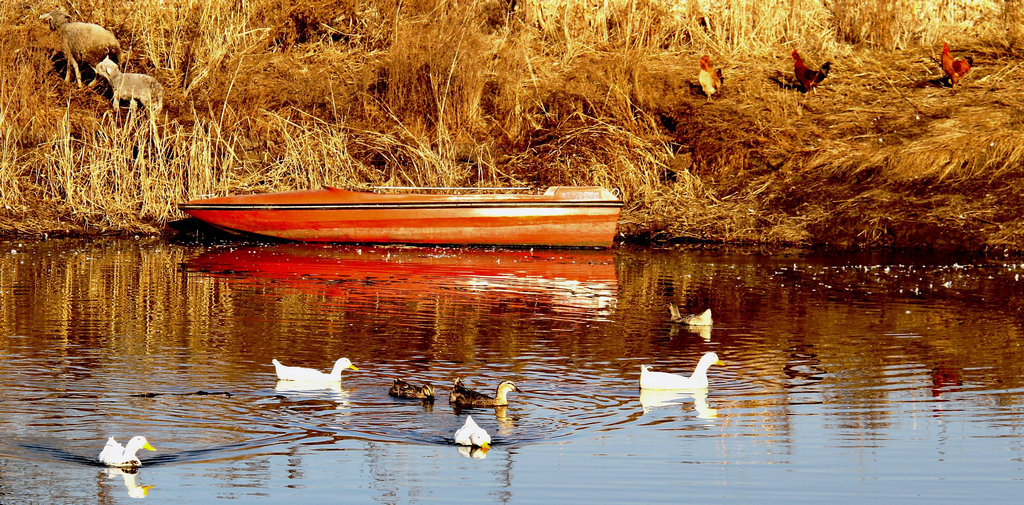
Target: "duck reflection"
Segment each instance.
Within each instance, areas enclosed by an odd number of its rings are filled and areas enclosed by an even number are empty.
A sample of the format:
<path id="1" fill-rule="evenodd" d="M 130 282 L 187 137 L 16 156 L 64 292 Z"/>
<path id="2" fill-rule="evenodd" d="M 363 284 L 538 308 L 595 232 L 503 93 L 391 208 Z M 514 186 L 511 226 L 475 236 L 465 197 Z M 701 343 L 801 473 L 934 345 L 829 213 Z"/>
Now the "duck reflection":
<path id="1" fill-rule="evenodd" d="M 125 486 L 127 488 L 129 497 L 134 498 L 145 498 L 148 494 L 150 489 L 154 487 L 153 485 L 147 485 L 143 486 L 138 484 L 137 480 L 138 468 L 115 468 L 106 468 L 101 471 L 101 475 L 104 474 L 109 479 L 113 479 L 121 475 Z"/>
<path id="2" fill-rule="evenodd" d="M 275 386 L 275 391 L 284 395 L 294 400 L 327 399 L 334 401 L 338 406 L 338 408 L 347 408 L 350 404 L 348 391 L 342 388 L 340 383 L 331 381 L 299 381 L 279 380 Z"/>
<path id="3" fill-rule="evenodd" d="M 488 448 L 465 446 L 458 446 L 457 450 L 459 454 L 465 457 L 473 459 L 482 459 L 486 458 Z"/>
<path id="4" fill-rule="evenodd" d="M 487 410 L 493 410 L 498 426 L 498 432 L 504 435 L 514 434 L 516 417 L 508 414 L 508 406 L 504 405 L 500 406 L 482 407 L 461 407 L 453 405 L 452 410 L 456 416 L 460 416 L 465 413 L 477 414 L 480 418 L 479 412 L 483 412 Z"/>
<path id="5" fill-rule="evenodd" d="M 664 390 L 642 389 L 640 393 L 640 401 L 644 414 L 655 408 L 676 405 L 683 405 L 687 400 L 691 399 L 698 418 L 705 419 L 712 419 L 718 417 L 717 409 L 712 408 L 707 401 L 707 390 L 703 389 L 687 390 Z"/>
<path id="6" fill-rule="evenodd" d="M 702 338 L 706 343 L 711 341 L 712 328 L 709 326 L 688 326 L 681 330 L 681 326 L 674 324 L 670 329 L 669 337 L 673 338 L 677 337 L 681 331 L 685 331 L 690 334 L 696 335 Z"/>
<path id="7" fill-rule="evenodd" d="M 498 423 L 498 432 L 504 435 L 509 435 L 513 433 L 515 426 L 514 418 L 508 415 L 508 406 L 495 406 L 494 409 L 496 419 Z"/>

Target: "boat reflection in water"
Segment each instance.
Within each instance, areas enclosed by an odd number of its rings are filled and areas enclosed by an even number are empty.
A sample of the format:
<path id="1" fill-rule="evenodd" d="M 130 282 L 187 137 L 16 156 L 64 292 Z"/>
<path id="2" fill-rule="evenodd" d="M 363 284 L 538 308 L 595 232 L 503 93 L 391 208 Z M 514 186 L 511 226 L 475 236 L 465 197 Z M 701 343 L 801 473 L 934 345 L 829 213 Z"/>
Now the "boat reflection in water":
<path id="1" fill-rule="evenodd" d="M 344 294 L 349 300 L 363 296 L 375 299 L 387 292 L 396 297 L 421 297 L 429 294 L 468 292 L 478 296 L 500 297 L 511 293 L 536 297 L 551 305 L 555 310 L 595 312 L 599 315 L 608 315 L 617 299 L 618 284 L 613 256 L 609 250 L 501 249 L 424 247 L 329 245 L 305 243 L 288 243 L 268 245 L 212 249 L 184 263 L 183 270 L 236 278 L 263 278 L 321 295 Z"/>

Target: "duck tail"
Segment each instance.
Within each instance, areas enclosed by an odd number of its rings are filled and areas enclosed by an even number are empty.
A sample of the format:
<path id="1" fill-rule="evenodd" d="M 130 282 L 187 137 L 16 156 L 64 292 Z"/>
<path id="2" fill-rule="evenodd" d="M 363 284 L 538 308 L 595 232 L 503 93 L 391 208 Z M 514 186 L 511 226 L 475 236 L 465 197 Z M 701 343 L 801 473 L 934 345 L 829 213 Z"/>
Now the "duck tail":
<path id="1" fill-rule="evenodd" d="M 676 321 L 681 319 L 681 315 L 679 309 L 675 304 L 670 302 L 669 307 L 671 320 Z"/>

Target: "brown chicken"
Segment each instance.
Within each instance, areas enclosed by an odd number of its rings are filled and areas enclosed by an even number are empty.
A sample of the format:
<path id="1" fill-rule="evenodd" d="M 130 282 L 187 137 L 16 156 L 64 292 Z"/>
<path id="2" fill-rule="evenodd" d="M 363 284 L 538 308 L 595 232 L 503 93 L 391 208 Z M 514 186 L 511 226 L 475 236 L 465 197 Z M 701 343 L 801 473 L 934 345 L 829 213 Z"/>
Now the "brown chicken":
<path id="1" fill-rule="evenodd" d="M 794 61 L 794 71 L 796 79 L 800 82 L 804 92 L 810 91 L 824 80 L 827 76 L 830 70 L 831 62 L 827 62 L 822 66 L 820 70 L 813 70 L 807 67 L 798 53 L 794 48 L 792 55 Z"/>
<path id="2" fill-rule="evenodd" d="M 970 70 L 973 63 L 972 57 L 968 56 L 966 58 L 957 60 L 952 57 L 948 44 L 944 42 L 941 60 L 942 68 L 949 77 L 951 85 L 954 89 L 957 84 Z"/>
<path id="3" fill-rule="evenodd" d="M 704 92 L 710 101 L 713 94 L 719 91 L 723 80 L 721 69 L 717 69 L 713 68 L 710 62 L 709 56 L 706 55 L 701 57 L 700 62 L 699 82 Z"/>

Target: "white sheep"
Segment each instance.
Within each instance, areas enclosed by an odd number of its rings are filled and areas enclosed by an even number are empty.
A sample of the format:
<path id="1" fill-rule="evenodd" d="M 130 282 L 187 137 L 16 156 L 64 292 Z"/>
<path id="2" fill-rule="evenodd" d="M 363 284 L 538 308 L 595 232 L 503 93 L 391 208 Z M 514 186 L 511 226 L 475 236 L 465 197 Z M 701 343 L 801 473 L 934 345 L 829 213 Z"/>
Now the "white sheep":
<path id="1" fill-rule="evenodd" d="M 95 66 L 97 73 L 105 77 L 110 84 L 113 92 L 113 108 L 117 108 L 121 99 L 129 100 L 129 107 L 133 107 L 137 102 L 147 107 L 154 117 L 160 113 L 163 101 L 163 89 L 161 84 L 152 76 L 136 73 L 123 73 L 119 70 L 118 65 L 108 58 L 106 58 Z"/>
<path id="2" fill-rule="evenodd" d="M 62 50 L 67 62 L 67 69 L 64 82 L 69 82 L 72 68 L 75 72 L 78 86 L 82 88 L 81 72 L 79 66 L 79 62 L 87 63 L 95 68 L 96 64 L 111 55 L 116 62 L 120 51 L 120 44 L 113 34 L 100 26 L 93 23 L 69 22 L 71 16 L 57 9 L 48 13 L 41 15 L 38 19 L 49 22 L 51 30 L 58 32 L 62 45 Z M 97 80 L 94 78 L 90 86 Z"/>

